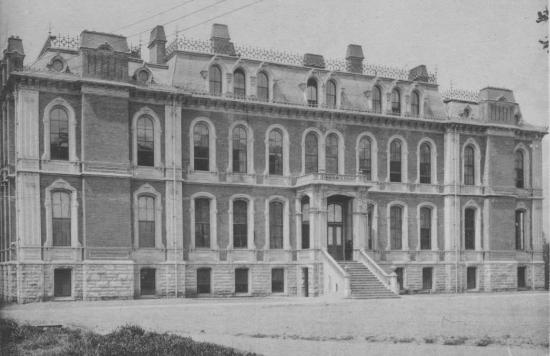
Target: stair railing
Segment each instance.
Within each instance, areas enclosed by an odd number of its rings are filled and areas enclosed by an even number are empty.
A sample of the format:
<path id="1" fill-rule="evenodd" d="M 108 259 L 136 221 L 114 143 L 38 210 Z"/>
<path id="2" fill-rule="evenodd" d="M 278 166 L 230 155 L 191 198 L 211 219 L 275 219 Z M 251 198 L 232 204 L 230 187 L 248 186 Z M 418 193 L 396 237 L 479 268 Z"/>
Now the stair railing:
<path id="1" fill-rule="evenodd" d="M 387 273 L 366 253 L 364 249 L 360 249 L 356 255 L 357 257 L 357 261 L 362 263 L 366 265 L 367 267 L 377 278 L 382 283 L 389 289 L 396 294 L 399 294 L 399 287 L 397 283 L 397 276 L 395 272 Z"/>
<path id="2" fill-rule="evenodd" d="M 322 250 L 322 255 L 324 258 L 323 268 L 324 284 L 324 295 L 335 294 L 344 297 L 351 297 L 351 291 L 350 276 L 326 250 Z"/>

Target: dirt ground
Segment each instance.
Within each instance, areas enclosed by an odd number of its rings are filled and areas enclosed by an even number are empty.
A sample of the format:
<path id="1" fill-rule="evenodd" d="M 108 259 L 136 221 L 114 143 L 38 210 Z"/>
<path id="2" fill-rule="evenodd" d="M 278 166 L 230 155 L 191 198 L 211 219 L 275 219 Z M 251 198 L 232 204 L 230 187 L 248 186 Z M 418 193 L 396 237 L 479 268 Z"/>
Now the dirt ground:
<path id="1" fill-rule="evenodd" d="M 267 355 L 495 355 L 548 355 L 549 315 L 549 294 L 542 292 L 405 296 L 399 299 L 365 300 L 350 300 L 319 298 L 238 298 L 216 299 L 155 299 L 124 301 L 82 302 L 53 302 L 6 306 L 0 312 L 2 317 L 33 324 L 59 324 L 84 328 L 99 332 L 108 332 L 120 325 L 129 323 L 160 332 L 170 332 L 192 337 L 200 341 L 209 341 Z M 475 346 L 483 340 L 490 340 L 485 347 Z"/>

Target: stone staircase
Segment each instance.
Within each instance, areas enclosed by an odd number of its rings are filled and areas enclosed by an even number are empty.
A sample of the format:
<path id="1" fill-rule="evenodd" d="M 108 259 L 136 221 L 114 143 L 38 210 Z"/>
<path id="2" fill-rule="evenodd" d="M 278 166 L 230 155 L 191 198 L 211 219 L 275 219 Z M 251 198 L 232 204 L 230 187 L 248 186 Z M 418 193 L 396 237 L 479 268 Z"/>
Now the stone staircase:
<path id="1" fill-rule="evenodd" d="M 350 277 L 351 298 L 362 299 L 391 298 L 398 298 L 400 297 L 384 286 L 384 285 L 365 265 L 359 262 L 351 261 L 339 261 L 340 266 L 349 273 Z"/>

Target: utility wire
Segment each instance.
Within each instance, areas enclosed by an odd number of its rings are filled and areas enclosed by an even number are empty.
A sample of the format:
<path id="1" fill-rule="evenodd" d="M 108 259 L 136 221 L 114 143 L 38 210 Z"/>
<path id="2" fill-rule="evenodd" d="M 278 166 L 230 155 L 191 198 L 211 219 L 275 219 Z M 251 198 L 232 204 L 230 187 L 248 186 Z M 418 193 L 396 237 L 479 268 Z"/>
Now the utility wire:
<path id="1" fill-rule="evenodd" d="M 210 18 L 206 20 L 191 26 L 182 29 L 174 32 L 172 35 L 176 35 L 179 33 L 193 28 L 218 18 L 235 12 L 245 8 L 256 4 L 263 1 L 264 0 L 258 0 L 253 2 L 235 9 Z"/>
<path id="2" fill-rule="evenodd" d="M 164 26 L 190 16 L 197 13 L 202 11 L 213 7 L 221 3 L 228 1 L 229 0 L 220 0 L 210 5 L 206 6 L 194 11 L 162 24 Z M 126 37 L 128 37 L 128 38 L 136 36 L 149 31 L 151 29 L 147 29 L 133 34 Z"/>
<path id="3" fill-rule="evenodd" d="M 112 31 L 113 32 L 117 32 L 123 29 L 127 28 L 144 21 L 149 19 L 163 14 L 192 2 L 196 0 L 189 0 L 180 4 L 160 12 L 150 16 L 146 17 L 134 22 L 124 26 Z"/>

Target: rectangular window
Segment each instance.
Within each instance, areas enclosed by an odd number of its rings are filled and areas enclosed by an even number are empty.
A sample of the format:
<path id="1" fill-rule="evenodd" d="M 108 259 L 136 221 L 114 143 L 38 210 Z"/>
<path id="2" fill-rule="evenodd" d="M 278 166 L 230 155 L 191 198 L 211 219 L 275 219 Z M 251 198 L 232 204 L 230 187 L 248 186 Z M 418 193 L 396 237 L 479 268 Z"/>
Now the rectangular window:
<path id="1" fill-rule="evenodd" d="M 248 293 L 248 269 L 246 268 L 239 268 L 235 270 L 235 293 Z"/>
<path id="2" fill-rule="evenodd" d="M 402 208 L 397 206 L 393 206 L 390 210 L 390 224 L 391 246 L 391 250 L 398 250 L 402 249 Z"/>
<path id="3" fill-rule="evenodd" d="M 139 247 L 150 248 L 155 248 L 155 221 L 139 221 Z"/>
<path id="4" fill-rule="evenodd" d="M 429 267 L 427 267 L 422 269 L 422 286 L 423 290 L 432 290 L 433 284 L 433 268 Z"/>
<path id="5" fill-rule="evenodd" d="M 195 200 L 195 247 L 201 248 L 210 248 L 210 203 L 209 199 L 201 198 Z"/>
<path id="6" fill-rule="evenodd" d="M 284 293 L 284 269 L 282 268 L 276 268 L 272 269 L 272 293 Z"/>
<path id="7" fill-rule="evenodd" d="M 470 290 L 475 289 L 477 288 L 477 284 L 476 267 L 467 267 L 467 289 Z"/>
<path id="8" fill-rule="evenodd" d="M 210 294 L 211 292 L 211 269 L 209 268 L 201 268 L 197 270 L 197 293 L 200 294 Z"/>
<path id="9" fill-rule="evenodd" d="M 237 200 L 233 202 L 233 232 L 234 248 L 247 248 L 248 231 L 247 218 L 248 220 L 247 209 L 247 202 L 243 200 Z"/>
<path id="10" fill-rule="evenodd" d="M 71 297 L 71 269 L 54 269 L 54 297 Z"/>
<path id="11" fill-rule="evenodd" d="M 431 208 L 421 208 L 420 213 L 420 246 L 422 250 L 430 250 L 431 248 Z"/>
<path id="12" fill-rule="evenodd" d="M 283 203 L 276 201 L 269 204 L 269 220 L 270 228 L 269 226 L 270 238 L 270 249 L 283 249 Z"/>
<path id="13" fill-rule="evenodd" d="M 517 269 L 517 278 L 518 288 L 526 288 L 526 267 L 524 266 L 519 266 Z"/>
<path id="14" fill-rule="evenodd" d="M 518 209 L 515 213 L 515 240 L 516 250 L 523 250 L 525 246 L 524 245 L 524 211 Z"/>
<path id="15" fill-rule="evenodd" d="M 469 208 L 465 210 L 465 225 L 464 229 L 465 233 L 465 250 L 475 250 L 475 213 L 476 213 L 475 209 Z"/>
<path id="16" fill-rule="evenodd" d="M 52 221 L 53 246 L 71 246 L 71 218 L 53 218 Z"/>

